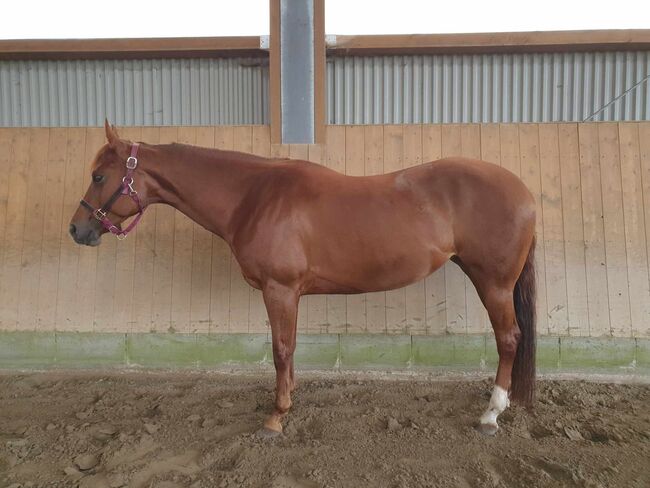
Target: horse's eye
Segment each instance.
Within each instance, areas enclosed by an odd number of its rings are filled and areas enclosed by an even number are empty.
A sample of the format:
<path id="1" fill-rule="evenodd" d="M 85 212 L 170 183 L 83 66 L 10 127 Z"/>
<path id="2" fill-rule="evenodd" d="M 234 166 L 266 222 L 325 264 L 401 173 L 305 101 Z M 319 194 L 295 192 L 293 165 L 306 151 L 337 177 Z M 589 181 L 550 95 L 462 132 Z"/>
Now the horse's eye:
<path id="1" fill-rule="evenodd" d="M 92 178 L 94 183 L 100 183 L 104 180 L 104 176 L 102 175 L 93 175 Z"/>

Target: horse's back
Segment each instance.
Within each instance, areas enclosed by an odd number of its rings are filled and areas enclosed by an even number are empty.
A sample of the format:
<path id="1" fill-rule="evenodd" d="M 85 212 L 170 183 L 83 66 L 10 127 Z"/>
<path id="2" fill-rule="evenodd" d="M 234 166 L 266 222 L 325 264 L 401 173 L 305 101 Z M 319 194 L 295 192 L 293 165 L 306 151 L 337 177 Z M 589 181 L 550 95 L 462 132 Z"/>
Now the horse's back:
<path id="1" fill-rule="evenodd" d="M 347 176 L 320 165 L 302 161 L 289 161 L 278 164 L 255 197 L 259 204 L 261 195 L 266 194 L 264 205 L 269 208 L 279 204 L 289 213 L 311 214 L 319 223 L 319 227 L 340 235 L 354 234 L 359 229 L 364 229 L 368 235 L 374 235 L 370 228 L 387 228 L 393 232 L 402 231 L 404 238 L 417 238 L 414 234 L 420 227 L 435 228 L 437 234 L 447 232 L 447 225 L 453 226 L 448 231 L 458 234 L 466 233 L 469 228 L 491 231 L 489 226 L 506 225 L 510 222 L 535 221 L 535 203 L 532 195 L 518 176 L 497 165 L 476 159 L 455 157 L 442 159 L 387 174 L 372 176 Z M 440 235 L 440 242 L 450 242 L 451 236 Z"/>

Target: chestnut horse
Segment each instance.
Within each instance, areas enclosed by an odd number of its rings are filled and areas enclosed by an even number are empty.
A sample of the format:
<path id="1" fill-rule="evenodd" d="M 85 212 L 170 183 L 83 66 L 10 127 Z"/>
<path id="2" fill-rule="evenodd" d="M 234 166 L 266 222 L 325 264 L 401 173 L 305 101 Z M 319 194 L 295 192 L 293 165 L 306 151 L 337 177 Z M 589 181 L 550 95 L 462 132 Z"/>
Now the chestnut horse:
<path id="1" fill-rule="evenodd" d="M 351 294 L 395 289 L 421 280 L 451 259 L 470 277 L 489 315 L 495 333 L 499 362 L 491 399 L 476 428 L 491 435 L 498 430 L 497 417 L 509 405 L 509 398 L 524 404 L 532 404 L 535 378 L 535 296 L 534 257 L 535 201 L 521 180 L 504 168 L 482 161 L 460 158 L 447 158 L 388 174 L 365 177 L 345 176 L 325 167 L 305 161 L 263 158 L 248 154 L 176 144 L 152 145 L 123 141 L 107 122 L 105 127 L 107 140 L 92 162 L 92 181 L 70 224 L 70 233 L 78 244 L 98 245 L 102 234 L 109 231 L 123 238 L 137 221 L 124 230 L 120 224 L 133 215 L 140 216 L 148 204 L 168 203 L 228 243 L 248 284 L 262 291 L 271 327 L 276 380 L 276 405 L 261 431 L 271 435 L 282 432 L 282 420 L 290 408 L 294 386 L 293 355 L 296 343 L 297 310 L 300 297 L 307 294 Z"/>

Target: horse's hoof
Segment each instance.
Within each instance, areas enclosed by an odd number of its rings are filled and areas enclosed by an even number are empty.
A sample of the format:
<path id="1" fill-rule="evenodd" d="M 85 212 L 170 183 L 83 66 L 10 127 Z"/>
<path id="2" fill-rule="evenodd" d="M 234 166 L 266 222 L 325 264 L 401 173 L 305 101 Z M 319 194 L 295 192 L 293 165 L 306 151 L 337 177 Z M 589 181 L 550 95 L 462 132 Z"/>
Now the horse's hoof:
<path id="1" fill-rule="evenodd" d="M 283 433 L 283 429 L 281 421 L 281 416 L 276 413 L 274 413 L 265 420 L 263 425 L 263 429 L 279 433 Z"/>
<path id="2" fill-rule="evenodd" d="M 483 423 L 479 423 L 476 427 L 476 430 L 482 434 L 488 436 L 493 436 L 497 433 L 498 429 L 498 425 L 494 424 Z"/>
<path id="3" fill-rule="evenodd" d="M 283 433 L 280 431 L 273 430 L 266 427 L 262 427 L 264 428 L 259 429 L 256 434 L 257 437 L 263 439 L 274 439 L 278 437 Z"/>

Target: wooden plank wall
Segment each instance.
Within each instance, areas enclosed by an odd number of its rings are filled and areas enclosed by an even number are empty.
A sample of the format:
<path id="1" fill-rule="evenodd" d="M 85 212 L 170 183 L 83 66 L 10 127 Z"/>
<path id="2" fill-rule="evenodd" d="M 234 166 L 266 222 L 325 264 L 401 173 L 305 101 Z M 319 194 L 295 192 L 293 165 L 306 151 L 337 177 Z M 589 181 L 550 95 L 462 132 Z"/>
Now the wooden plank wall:
<path id="1" fill-rule="evenodd" d="M 538 210 L 537 255 L 539 333 L 548 335 L 650 337 L 650 123 L 602 123 L 598 124 L 566 124 L 378 126 L 329 126 L 327 146 L 272 145 L 267 126 L 130 128 L 122 130 L 123 137 L 155 143 L 177 141 L 204 146 L 239 150 L 262 155 L 308 159 L 349 175 L 372 175 L 412 166 L 444 156 L 459 155 L 480 158 L 502 165 L 521 177 L 536 197 Z M 236 332 L 267 332 L 267 319 L 260 292 L 246 285 L 226 244 L 169 207 L 150 208 L 136 233 L 121 243 L 107 235 L 100 248 L 77 247 L 67 235 L 68 221 L 89 181 L 89 162 L 103 142 L 103 130 L 94 128 L 0 129 L 0 330 Z M 355 296 L 314 296 L 303 298 L 298 319 L 301 333 L 411 333 L 415 334 L 482 333 L 489 331 L 489 320 L 471 283 L 451 262 L 426 280 L 398 290 Z"/>

